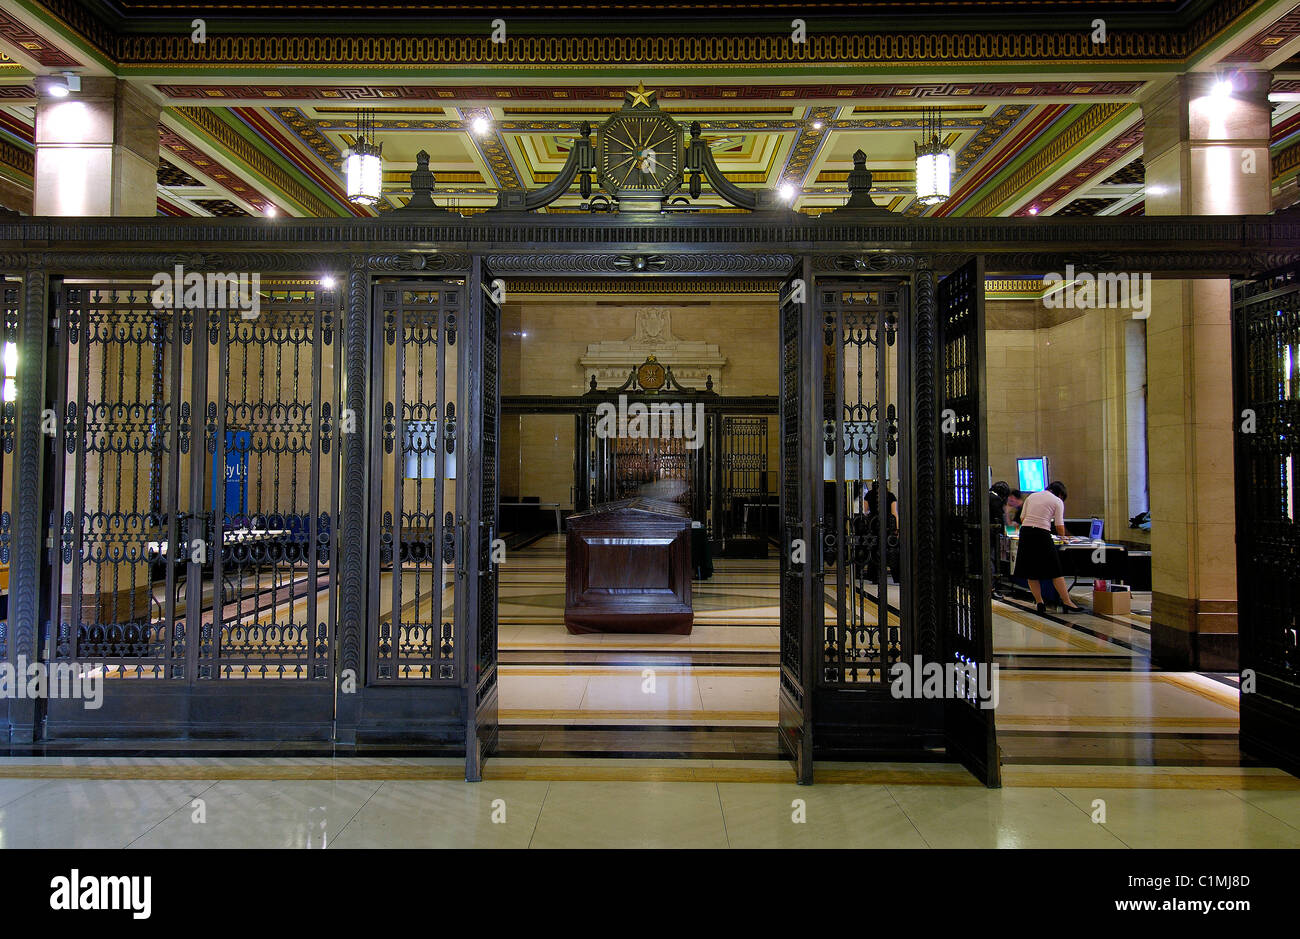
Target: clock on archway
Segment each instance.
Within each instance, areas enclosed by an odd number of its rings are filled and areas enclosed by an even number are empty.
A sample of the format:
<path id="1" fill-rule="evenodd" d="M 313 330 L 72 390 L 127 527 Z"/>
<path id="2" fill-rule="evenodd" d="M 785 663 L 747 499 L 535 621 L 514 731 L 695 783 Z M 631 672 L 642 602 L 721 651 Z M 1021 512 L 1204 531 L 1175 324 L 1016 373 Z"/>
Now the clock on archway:
<path id="1" fill-rule="evenodd" d="M 683 129 L 673 118 L 660 110 L 654 93 L 639 85 L 636 90 L 627 92 L 623 108 L 604 122 L 598 130 L 596 161 L 597 176 L 600 188 L 620 201 L 620 211 L 657 210 L 661 201 L 679 187 L 683 179 L 684 141 Z"/>

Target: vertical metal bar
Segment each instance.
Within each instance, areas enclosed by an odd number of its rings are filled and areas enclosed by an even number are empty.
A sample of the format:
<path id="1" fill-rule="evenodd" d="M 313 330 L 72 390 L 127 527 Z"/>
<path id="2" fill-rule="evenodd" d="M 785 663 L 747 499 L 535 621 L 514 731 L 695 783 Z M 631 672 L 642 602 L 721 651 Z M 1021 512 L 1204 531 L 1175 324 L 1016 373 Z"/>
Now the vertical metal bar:
<path id="1" fill-rule="evenodd" d="M 315 301 L 310 311 L 311 323 L 310 329 L 312 372 L 311 386 L 310 473 L 308 484 L 308 523 L 307 527 L 308 605 L 306 629 L 306 673 L 302 678 L 312 680 L 317 656 L 314 639 L 318 620 L 319 566 L 316 546 L 318 534 L 318 517 L 320 504 L 321 470 L 320 434 L 323 402 L 321 369 L 323 360 L 322 333 L 325 294 L 319 284 L 312 295 Z M 289 598 L 289 617 L 292 624 L 294 593 L 291 586 Z M 290 584 L 294 580 L 291 571 Z M 297 513 L 297 505 L 292 510 Z"/>
<path id="2" fill-rule="evenodd" d="M 166 601 L 164 615 L 163 677 L 169 679 L 177 677 L 173 637 L 176 626 L 176 612 L 177 568 L 174 557 L 180 532 L 180 424 L 183 414 L 183 385 L 182 378 L 184 359 L 183 345 L 180 341 L 178 321 L 182 313 L 174 302 L 170 309 L 162 312 L 164 327 L 161 331 L 161 340 L 168 345 L 163 358 L 171 373 L 169 383 L 170 390 L 168 410 L 170 418 L 167 430 L 168 450 L 164 477 L 161 509 L 166 519 L 166 550 L 162 558 L 165 574 Z M 187 621 L 184 626 L 186 638 L 192 641 L 193 623 Z M 191 455 L 196 438 L 191 436 Z M 174 298 L 178 298 L 178 291 L 173 291 Z"/>
<path id="3" fill-rule="evenodd" d="M 405 465 L 408 440 L 405 431 L 406 378 L 405 374 L 406 292 L 398 289 L 398 301 L 395 312 L 396 326 L 394 379 L 395 383 L 394 408 L 394 460 L 392 465 L 393 481 L 393 548 L 391 601 L 392 654 L 395 678 L 401 677 L 400 638 L 402 623 L 402 604 L 404 569 L 401 556 Z M 412 627 L 418 622 L 418 609 L 414 613 Z M 413 565 L 418 583 L 419 572 L 418 565 Z"/>
<path id="4" fill-rule="evenodd" d="M 373 339 L 367 350 L 359 350 L 355 322 L 348 323 L 349 346 L 348 399 L 354 401 L 354 385 L 360 382 L 364 369 L 353 368 L 356 358 L 369 358 L 371 387 L 368 398 L 369 412 L 366 422 L 367 440 L 349 448 L 347 460 L 368 460 L 370 473 L 362 475 L 362 480 L 373 479 L 380 481 L 374 493 L 367 487 L 358 492 L 356 474 L 349 474 L 342 510 L 350 520 L 358 515 L 362 519 L 373 516 L 379 524 L 365 543 L 368 547 L 369 588 L 365 595 L 369 602 L 365 608 L 365 643 L 368 681 L 378 681 L 378 648 L 382 567 L 381 539 L 383 514 L 385 507 L 382 490 L 383 470 L 383 428 L 382 407 L 386 397 L 385 330 L 381 321 L 386 304 L 383 299 L 384 288 L 376 284 L 370 289 L 374 310 L 359 309 L 354 295 L 349 312 L 350 322 L 368 312 Z M 345 589 L 340 605 L 345 612 L 360 598 L 350 596 Z M 353 499 L 362 499 L 365 504 L 365 511 L 348 511 Z M 368 278 L 354 270 L 352 279 L 367 284 Z M 361 577 L 359 564 L 348 579 Z M 360 640 L 355 650 L 355 661 L 360 662 Z M 394 552 L 394 572 L 398 569 Z M 341 663 L 353 657 L 344 655 Z M 360 422 L 362 410 L 356 412 Z"/>
<path id="5" fill-rule="evenodd" d="M 888 498 L 892 481 L 889 469 L 889 459 L 887 443 L 888 427 L 887 411 L 888 395 L 886 368 L 885 305 L 884 300 L 886 293 L 881 282 L 880 299 L 874 312 L 876 425 L 874 445 L 874 457 L 880 484 L 878 497 L 880 566 L 879 588 L 877 600 L 877 632 L 882 666 L 881 683 L 885 680 L 884 662 L 887 646 L 889 603 L 889 524 L 891 516 Z"/>
<path id="6" fill-rule="evenodd" d="M 198 663 L 203 627 L 202 593 L 203 585 L 203 565 L 193 560 L 192 542 L 196 535 L 195 527 L 205 519 L 205 497 L 204 472 L 208 454 L 206 416 L 208 387 L 207 370 L 209 335 L 208 310 L 195 313 L 191 357 L 192 377 L 191 396 L 195 406 L 191 407 L 191 447 L 189 468 L 190 490 L 189 540 L 180 546 L 185 555 L 187 606 L 186 653 L 187 659 L 185 677 L 191 688 L 198 678 Z M 209 536 L 205 525 L 198 534 L 205 539 Z M 214 623 L 217 618 L 215 604 L 219 596 L 214 592 Z"/>
<path id="7" fill-rule="evenodd" d="M 347 397 L 341 417 L 355 420 L 354 432 L 340 435 L 341 446 L 337 530 L 337 576 L 333 587 L 338 595 L 335 738 L 342 743 L 354 743 L 365 681 L 373 656 L 365 652 L 375 615 L 373 600 L 378 594 L 377 588 L 366 590 L 366 572 L 377 572 L 377 538 L 371 538 L 371 514 L 381 503 L 381 496 L 372 492 L 370 480 L 380 478 L 373 471 L 379 460 L 378 446 L 368 437 L 374 425 L 373 402 L 375 398 L 374 369 L 367 364 L 382 353 L 382 336 L 376 332 L 373 344 L 370 340 L 373 330 L 372 292 L 367 257 L 357 253 L 348 258 L 348 289 L 345 318 L 339 331 L 339 343 L 346 343 L 346 370 L 341 379 Z M 368 566 L 367 545 L 372 546 Z"/>
<path id="8" fill-rule="evenodd" d="M 440 659 L 445 587 L 442 553 L 442 540 L 445 535 L 443 514 L 446 501 L 444 489 L 447 463 L 445 442 L 448 432 L 445 409 L 447 395 L 446 374 L 446 335 L 444 329 L 450 312 L 447 308 L 448 285 L 444 282 L 440 286 L 437 306 L 432 310 L 432 338 L 435 350 L 435 374 L 433 412 L 438 431 L 435 440 L 434 520 L 432 554 L 429 564 L 432 587 L 431 643 L 434 660 Z M 456 675 L 455 663 L 465 654 L 455 622 L 453 612 L 452 639 L 453 668 L 451 673 Z M 468 287 L 467 283 L 465 288 L 457 292 L 463 305 Z M 435 679 L 441 676 L 440 668 L 430 674 Z M 457 322 L 463 321 L 464 317 L 457 316 Z"/>
<path id="9" fill-rule="evenodd" d="M 90 405 L 88 396 L 89 366 L 91 355 L 91 310 L 103 302 L 103 292 L 86 289 L 82 292 L 85 302 L 82 310 L 80 354 L 77 358 L 76 398 L 81 431 L 75 439 L 73 510 L 73 549 L 70 581 L 71 595 L 70 625 L 73 640 L 71 652 L 74 659 L 79 655 L 78 638 L 83 619 L 84 576 L 83 571 L 86 477 L 87 447 L 89 443 Z M 101 503 L 96 507 L 102 515 L 105 511 L 103 504 L 103 457 L 99 456 L 99 486 Z M 96 566 L 96 602 L 99 606 L 102 602 L 98 592 L 103 561 Z M 96 622 L 100 621 L 101 606 L 96 612 Z M 108 363 L 102 364 L 106 370 Z"/>
<path id="10" fill-rule="evenodd" d="M 9 662 L 36 662 L 42 630 L 42 590 L 48 578 L 52 592 L 59 590 L 59 576 L 43 565 L 46 517 L 45 512 L 44 459 L 48 442 L 42 427 L 47 375 L 49 291 L 60 285 L 59 278 L 48 278 L 43 259 L 31 259 L 36 262 L 22 274 L 22 302 L 18 326 L 18 397 L 14 411 L 13 539 L 9 571 Z M 40 715 L 29 697 L 9 700 L 9 739 L 15 743 L 30 743 L 40 736 Z"/>
<path id="11" fill-rule="evenodd" d="M 70 352 L 68 330 L 69 311 L 66 290 L 59 279 L 50 292 L 55 296 L 55 318 L 58 324 L 53 330 L 57 349 L 54 366 L 48 377 L 49 387 L 41 390 L 50 394 L 57 422 L 51 450 L 51 470 L 46 485 L 50 491 L 48 556 L 49 579 L 47 598 L 48 615 L 44 620 L 53 634 L 48 638 L 54 646 L 51 657 L 57 657 L 58 633 L 63 623 L 62 583 L 63 579 L 62 546 L 66 492 L 65 478 L 68 429 L 65 425 L 68 401 L 67 389 Z M 30 501 L 31 494 L 18 492 L 15 487 L 13 506 L 15 514 L 19 512 L 26 501 Z M 68 656 L 76 659 L 77 632 L 74 625 L 69 637 Z M 42 434 L 41 443 L 45 446 L 46 438 Z M 15 600 L 11 592 L 11 604 Z"/>
<path id="12" fill-rule="evenodd" d="M 328 573 L 329 579 L 328 596 L 327 669 L 337 688 L 338 668 L 334 652 L 337 646 L 339 614 L 339 520 L 341 507 L 340 490 L 340 467 L 344 438 L 345 416 L 342 392 L 343 372 L 343 348 L 345 341 L 345 308 L 342 303 L 342 291 L 334 293 L 335 300 L 330 313 L 332 320 L 333 365 L 330 395 L 336 413 L 334 444 L 329 463 L 330 478 L 328 512 Z M 337 722 L 339 708 L 334 702 L 334 717 Z"/>
<path id="13" fill-rule="evenodd" d="M 913 316 L 911 283 L 903 282 L 899 287 L 898 348 L 896 358 L 898 377 L 899 458 L 898 463 L 900 522 L 900 573 L 901 581 L 899 610 L 900 622 L 900 661 L 910 662 L 914 645 L 912 633 L 915 626 L 915 574 L 913 558 L 917 520 L 914 479 L 914 443 L 915 429 L 907 403 L 914 401 L 912 358 L 912 322 Z"/>
<path id="14" fill-rule="evenodd" d="M 856 586 L 849 564 L 851 526 L 846 462 L 845 385 L 846 351 L 848 347 L 842 305 L 838 299 L 826 305 L 820 289 L 816 296 L 820 312 L 823 344 L 829 339 L 834 354 L 832 435 L 835 499 L 834 522 L 839 548 L 836 573 L 836 622 L 834 632 L 835 683 L 840 683 L 850 679 L 846 659 L 859 626 L 852 614 L 856 609 Z M 818 388 L 815 393 L 824 402 L 825 388 Z M 825 681 L 827 670 L 825 666 L 819 672 Z M 827 655 L 823 641 L 821 655 Z"/>

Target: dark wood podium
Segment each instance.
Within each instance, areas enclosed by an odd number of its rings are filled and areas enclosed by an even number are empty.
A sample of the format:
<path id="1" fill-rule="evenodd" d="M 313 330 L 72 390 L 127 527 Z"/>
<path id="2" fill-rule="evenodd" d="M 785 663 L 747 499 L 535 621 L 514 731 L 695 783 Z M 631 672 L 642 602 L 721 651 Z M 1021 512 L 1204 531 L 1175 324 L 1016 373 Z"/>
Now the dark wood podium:
<path id="1" fill-rule="evenodd" d="M 567 518 L 566 587 L 565 625 L 571 634 L 602 632 L 690 634 L 693 622 L 691 583 L 691 519 L 688 512 L 676 504 L 641 498 L 608 503 Z"/>

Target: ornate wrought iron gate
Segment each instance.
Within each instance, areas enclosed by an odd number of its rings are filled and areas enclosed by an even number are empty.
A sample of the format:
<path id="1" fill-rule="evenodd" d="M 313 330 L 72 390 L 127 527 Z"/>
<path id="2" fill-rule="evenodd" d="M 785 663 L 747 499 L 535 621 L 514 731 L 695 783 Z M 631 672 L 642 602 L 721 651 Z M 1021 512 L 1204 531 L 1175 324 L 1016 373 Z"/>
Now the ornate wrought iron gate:
<path id="1" fill-rule="evenodd" d="M 1240 746 L 1245 751 L 1300 773 L 1300 567 L 1300 540 L 1296 526 L 1300 487 L 1298 480 L 1300 445 L 1296 436 L 1300 416 L 1300 265 L 1254 281 L 1238 282 L 1233 289 L 1233 329 L 1236 508 L 1239 645 L 1243 685 L 1240 700 Z M 1253 678 L 1253 691 L 1247 691 L 1247 681 Z"/>
<path id="2" fill-rule="evenodd" d="M 983 259 L 975 258 L 939 282 L 937 293 L 938 331 L 938 486 L 940 498 L 940 650 L 943 664 L 973 669 L 970 680 L 957 685 L 965 695 L 944 700 L 944 731 L 947 750 L 990 787 L 1000 786 L 1000 771 L 993 708 L 981 705 L 973 677 L 993 667 L 988 503 L 984 475 L 986 466 L 984 354 Z"/>
<path id="3" fill-rule="evenodd" d="M 339 295 L 315 285 L 268 285 L 236 302 L 230 283 L 214 298 L 214 276 L 191 274 L 169 292 L 120 282 L 57 285 L 50 360 L 57 429 L 50 456 L 52 538 L 43 586 L 43 615 L 50 666 L 70 679 L 96 669 L 107 683 L 101 708 L 62 694 L 44 699 L 46 737 L 86 734 L 238 734 L 327 739 L 332 731 L 334 690 L 332 624 L 336 621 L 335 554 L 331 535 L 338 490 L 336 427 L 340 368 Z"/>
<path id="4" fill-rule="evenodd" d="M 782 284 L 779 292 L 781 479 L 780 515 L 782 528 L 779 565 L 780 577 L 780 657 L 778 723 L 779 737 L 793 765 L 798 783 L 809 784 L 813 778 L 812 708 L 815 649 L 813 637 L 821 632 L 824 606 L 822 596 L 822 505 L 820 431 L 822 416 L 821 331 L 812 314 L 812 263 L 805 259 Z"/>
<path id="5" fill-rule="evenodd" d="M 842 548 L 826 560 L 834 564 L 836 619 L 824 627 L 820 679 L 823 684 L 881 691 L 889 685 L 889 667 L 905 658 L 904 635 L 910 636 L 910 623 L 904 623 L 903 600 L 910 582 L 903 572 L 902 531 L 914 523 L 897 499 L 902 480 L 899 465 L 899 322 L 907 303 L 907 284 L 896 277 L 818 282 L 817 308 L 821 318 L 825 380 L 823 388 L 824 477 L 833 482 L 832 522 L 835 543 Z"/>

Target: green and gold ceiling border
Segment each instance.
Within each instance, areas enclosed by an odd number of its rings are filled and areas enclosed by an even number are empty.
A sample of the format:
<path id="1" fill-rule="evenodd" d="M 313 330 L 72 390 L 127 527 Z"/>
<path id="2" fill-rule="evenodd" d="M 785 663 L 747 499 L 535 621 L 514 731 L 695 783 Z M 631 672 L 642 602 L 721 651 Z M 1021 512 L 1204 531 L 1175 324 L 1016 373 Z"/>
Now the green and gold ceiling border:
<path id="1" fill-rule="evenodd" d="M 187 107 L 181 107 L 168 110 L 190 128 L 200 133 L 208 140 L 216 144 L 241 166 L 247 168 L 275 189 L 303 215 L 318 217 L 335 217 L 351 213 L 341 211 L 310 192 L 302 183 L 295 179 L 266 152 L 221 118 L 214 109 Z"/>
<path id="2" fill-rule="evenodd" d="M 1000 210 L 1080 152 L 1098 136 L 1106 133 L 1131 113 L 1135 106 L 1117 103 L 1102 103 L 1089 106 L 1078 106 L 1072 120 L 1047 141 L 1039 141 L 1028 149 L 1019 153 L 998 175 L 987 192 L 951 214 L 955 216 L 994 216 Z"/>

